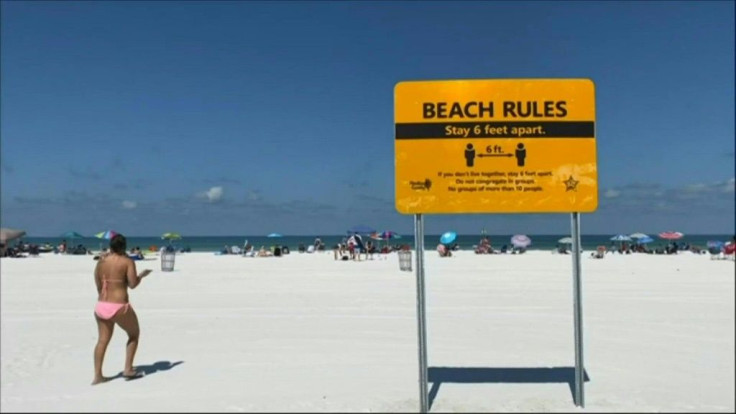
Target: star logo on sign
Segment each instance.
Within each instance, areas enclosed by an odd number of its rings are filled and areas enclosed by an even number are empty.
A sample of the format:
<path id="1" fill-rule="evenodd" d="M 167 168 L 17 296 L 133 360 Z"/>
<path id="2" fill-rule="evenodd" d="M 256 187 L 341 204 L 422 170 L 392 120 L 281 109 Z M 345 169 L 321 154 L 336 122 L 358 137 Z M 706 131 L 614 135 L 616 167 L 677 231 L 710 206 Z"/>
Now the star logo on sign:
<path id="1" fill-rule="evenodd" d="M 566 191 L 577 191 L 577 186 L 579 182 L 580 181 L 575 180 L 571 175 L 564 183 L 566 187 Z"/>

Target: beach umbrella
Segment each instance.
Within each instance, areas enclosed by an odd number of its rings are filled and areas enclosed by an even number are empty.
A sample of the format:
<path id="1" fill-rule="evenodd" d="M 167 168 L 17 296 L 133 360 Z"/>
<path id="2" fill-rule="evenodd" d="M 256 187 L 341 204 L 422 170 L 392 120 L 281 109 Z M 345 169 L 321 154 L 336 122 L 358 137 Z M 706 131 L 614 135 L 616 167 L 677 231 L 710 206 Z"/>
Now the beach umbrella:
<path id="1" fill-rule="evenodd" d="M 723 247 L 724 246 L 724 242 L 720 241 L 708 240 L 706 246 L 709 248 L 714 248 L 719 249 Z"/>
<path id="2" fill-rule="evenodd" d="M 565 244 L 572 244 L 573 242 L 573 241 L 571 237 L 565 237 L 558 240 L 558 243 Z"/>
<path id="3" fill-rule="evenodd" d="M 67 231 L 61 235 L 62 238 L 71 240 L 70 241 L 70 245 L 73 245 L 73 240 L 76 238 L 84 238 L 84 236 L 75 231 Z"/>
<path id="4" fill-rule="evenodd" d="M 440 243 L 445 244 L 449 244 L 455 241 L 457 237 L 457 233 L 450 231 L 442 234 L 440 238 Z"/>
<path id="5" fill-rule="evenodd" d="M 635 233 L 628 235 L 633 239 L 640 239 L 650 237 L 646 234 L 642 233 Z"/>
<path id="6" fill-rule="evenodd" d="M 354 233 L 363 234 L 369 234 L 374 233 L 377 231 L 369 226 L 360 224 L 352 227 L 346 231 L 350 234 Z"/>
<path id="7" fill-rule="evenodd" d="M 178 240 L 182 238 L 182 237 L 179 233 L 171 232 L 167 232 L 162 235 L 161 238 L 165 240 L 168 240 L 169 245 L 170 245 L 172 240 Z"/>
<path id="8" fill-rule="evenodd" d="M 620 234 L 610 238 L 610 240 L 615 241 L 621 241 L 619 242 L 627 241 L 631 241 L 631 239 L 630 237 L 625 235 Z"/>
<path id="9" fill-rule="evenodd" d="M 384 240 L 386 241 L 386 245 L 388 245 L 388 241 L 391 239 L 400 239 L 401 237 L 400 235 L 392 231 L 384 231 L 379 233 L 375 232 L 370 235 L 371 238 L 375 240 Z"/>
<path id="10" fill-rule="evenodd" d="M 271 233 L 266 236 L 269 238 L 279 238 L 283 236 L 279 233 Z"/>
<path id="11" fill-rule="evenodd" d="M 109 231 L 105 231 L 95 234 L 95 237 L 101 239 L 105 239 L 109 240 L 111 239 L 118 234 L 118 233 L 112 230 L 107 230 Z"/>
<path id="12" fill-rule="evenodd" d="M 75 231 L 69 231 L 64 233 L 60 236 L 63 238 L 73 239 L 78 238 L 84 238 L 84 236 Z"/>
<path id="13" fill-rule="evenodd" d="M 380 233 L 377 233 L 377 237 L 382 240 L 397 239 L 401 238 L 402 237 L 398 234 L 392 231 L 384 231 Z"/>
<path id="14" fill-rule="evenodd" d="M 637 243 L 641 244 L 645 244 L 649 243 L 654 242 L 654 239 L 648 236 L 644 237 L 643 237 L 636 240 Z"/>
<path id="15" fill-rule="evenodd" d="M 22 237 L 27 233 L 22 230 L 13 229 L 9 228 L 0 228 L 0 242 L 5 244 L 9 241 Z"/>
<path id="16" fill-rule="evenodd" d="M 666 232 L 659 233 L 659 237 L 663 239 L 671 240 L 675 240 L 680 239 L 685 236 L 682 232 L 668 231 Z"/>
<path id="17" fill-rule="evenodd" d="M 162 235 L 161 238 L 167 240 L 177 240 L 182 238 L 182 237 L 179 233 L 171 232 L 167 232 Z"/>
<path id="18" fill-rule="evenodd" d="M 610 240 L 620 242 L 621 246 L 622 248 L 623 246 L 623 242 L 627 241 L 631 241 L 632 239 L 628 236 L 622 234 L 618 234 L 610 238 Z"/>
<path id="19" fill-rule="evenodd" d="M 114 236 L 118 234 L 118 233 L 112 230 L 107 230 L 109 231 L 105 231 L 95 234 L 95 237 L 99 239 L 104 239 L 109 240 L 113 238 Z M 100 250 L 102 250 L 102 243 L 100 243 Z"/>
<path id="20" fill-rule="evenodd" d="M 531 240 L 528 236 L 522 234 L 518 234 L 511 237 L 511 244 L 515 246 L 515 247 L 519 247 L 524 248 L 530 245 L 532 241 Z"/>

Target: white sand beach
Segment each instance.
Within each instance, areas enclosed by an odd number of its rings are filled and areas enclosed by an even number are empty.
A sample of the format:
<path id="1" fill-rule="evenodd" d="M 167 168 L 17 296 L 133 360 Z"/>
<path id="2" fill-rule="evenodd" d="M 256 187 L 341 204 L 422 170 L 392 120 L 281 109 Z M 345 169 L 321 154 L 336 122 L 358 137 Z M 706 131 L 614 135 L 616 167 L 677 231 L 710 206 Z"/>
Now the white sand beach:
<path id="1" fill-rule="evenodd" d="M 137 262 L 139 271 L 150 266 L 155 271 L 130 295 L 141 324 L 141 337 L 135 364 L 148 374 L 132 382 L 120 378 L 91 387 L 97 329 L 93 316 L 96 292 L 92 274 L 95 264 L 91 256 L 42 255 L 38 258 L 0 260 L 1 338 L 1 411 L 109 412 L 134 411 L 286 411 L 417 412 L 419 408 L 415 272 L 400 272 L 396 253 L 380 259 L 357 262 L 333 261 L 332 252 L 309 254 L 292 253 L 284 257 L 250 258 L 194 252 L 176 256 L 175 272 L 161 272 L 159 260 Z M 734 262 L 686 252 L 678 255 L 610 255 L 599 261 L 582 256 L 585 385 L 585 409 L 575 408 L 569 382 L 574 365 L 572 257 L 534 250 L 522 255 L 478 255 L 463 251 L 444 259 L 432 251 L 426 253 L 428 354 L 432 411 L 474 412 L 508 411 L 643 411 L 734 412 L 734 342 Z M 122 371 L 126 334 L 117 327 L 105 358 L 103 373 L 109 377 Z"/>

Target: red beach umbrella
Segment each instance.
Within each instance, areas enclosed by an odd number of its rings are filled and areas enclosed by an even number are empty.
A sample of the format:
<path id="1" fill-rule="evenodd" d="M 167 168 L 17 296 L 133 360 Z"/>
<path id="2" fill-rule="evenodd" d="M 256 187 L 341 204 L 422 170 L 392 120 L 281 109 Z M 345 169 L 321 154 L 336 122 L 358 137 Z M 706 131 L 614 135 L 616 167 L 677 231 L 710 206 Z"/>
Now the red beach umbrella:
<path id="1" fill-rule="evenodd" d="M 680 232 L 668 231 L 667 232 L 663 232 L 659 234 L 659 237 L 663 239 L 671 240 L 675 240 L 680 239 L 685 236 L 684 235 L 684 234 Z"/>

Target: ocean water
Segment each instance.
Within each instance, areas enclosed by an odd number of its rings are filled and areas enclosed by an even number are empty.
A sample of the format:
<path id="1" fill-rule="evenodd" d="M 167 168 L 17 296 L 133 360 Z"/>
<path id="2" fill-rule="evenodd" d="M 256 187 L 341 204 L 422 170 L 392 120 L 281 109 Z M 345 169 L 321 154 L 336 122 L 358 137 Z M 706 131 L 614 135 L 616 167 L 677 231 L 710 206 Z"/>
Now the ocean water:
<path id="1" fill-rule="evenodd" d="M 333 235 L 293 236 L 274 238 L 259 236 L 197 236 L 187 237 L 171 242 L 175 248 L 188 248 L 197 252 L 218 252 L 226 246 L 243 246 L 246 240 L 257 248 L 263 246 L 267 248 L 274 245 L 287 246 L 291 252 L 296 252 L 300 244 L 307 246 L 314 244 L 315 238 L 320 237 L 328 251 L 347 236 L 343 235 Z M 687 235 L 676 242 L 705 248 L 708 241 L 715 240 L 726 242 L 733 238 L 734 234 L 713 234 L 711 235 Z M 527 250 L 553 250 L 558 244 L 558 240 L 569 235 L 527 235 L 533 241 Z M 128 236 L 127 241 L 128 250 L 137 246 L 145 251 L 152 247 L 159 248 L 169 242 L 158 237 L 148 237 Z M 614 243 L 609 239 L 614 235 L 589 235 L 583 234 L 580 239 L 584 250 L 592 250 L 601 245 L 609 247 Z M 84 238 L 80 239 L 66 240 L 69 246 L 82 245 L 94 251 L 109 245 L 109 241 L 95 238 Z M 481 238 L 480 234 L 458 235 L 456 242 L 462 250 L 473 250 Z M 42 245 L 46 242 L 57 246 L 63 239 L 59 237 L 23 237 L 22 242 Z M 505 244 L 511 246 L 510 235 L 488 235 L 494 249 L 499 249 Z M 425 250 L 434 250 L 439 242 L 440 235 L 433 234 L 424 236 Z M 392 245 L 408 245 L 414 247 L 414 234 L 387 241 Z M 650 234 L 655 241 L 647 245 L 651 248 L 659 248 L 669 244 L 669 240 L 660 239 L 654 234 Z M 387 242 L 383 240 L 373 240 L 374 244 L 384 246 Z M 362 240 L 369 241 L 369 237 L 364 235 Z M 17 239 L 9 244 L 14 245 Z"/>

